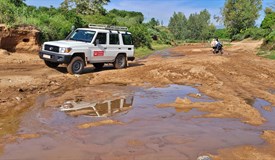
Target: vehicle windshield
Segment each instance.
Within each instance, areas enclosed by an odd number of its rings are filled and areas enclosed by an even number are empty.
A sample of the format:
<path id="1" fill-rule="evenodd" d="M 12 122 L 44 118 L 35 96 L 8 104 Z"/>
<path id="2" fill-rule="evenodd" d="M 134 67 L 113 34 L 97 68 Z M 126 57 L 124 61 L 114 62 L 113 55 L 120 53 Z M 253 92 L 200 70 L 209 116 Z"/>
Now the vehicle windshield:
<path id="1" fill-rule="evenodd" d="M 95 31 L 85 30 L 75 30 L 70 36 L 68 39 L 69 40 L 80 41 L 90 43 L 92 40 L 95 34 Z"/>

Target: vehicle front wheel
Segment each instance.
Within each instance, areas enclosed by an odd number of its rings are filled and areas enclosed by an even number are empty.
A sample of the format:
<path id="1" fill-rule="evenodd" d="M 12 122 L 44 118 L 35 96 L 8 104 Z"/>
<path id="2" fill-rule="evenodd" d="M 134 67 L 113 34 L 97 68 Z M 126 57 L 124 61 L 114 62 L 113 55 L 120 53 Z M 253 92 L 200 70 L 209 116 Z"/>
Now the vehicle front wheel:
<path id="1" fill-rule="evenodd" d="M 44 60 L 45 64 L 49 67 L 51 68 L 55 68 L 58 67 L 59 63 L 53 62 L 48 61 Z"/>
<path id="2" fill-rule="evenodd" d="M 114 64 L 114 68 L 119 69 L 125 68 L 127 65 L 126 56 L 123 54 L 119 54 L 116 58 Z"/>
<path id="3" fill-rule="evenodd" d="M 76 56 L 78 57 L 74 57 L 71 61 L 67 67 L 67 69 L 68 73 L 73 74 L 81 74 L 83 71 L 84 67 L 85 63 L 84 65 L 84 60 L 80 57 Z"/>
<path id="4" fill-rule="evenodd" d="M 96 70 L 101 70 L 103 68 L 104 64 L 105 63 L 94 63 L 93 66 L 94 66 Z"/>

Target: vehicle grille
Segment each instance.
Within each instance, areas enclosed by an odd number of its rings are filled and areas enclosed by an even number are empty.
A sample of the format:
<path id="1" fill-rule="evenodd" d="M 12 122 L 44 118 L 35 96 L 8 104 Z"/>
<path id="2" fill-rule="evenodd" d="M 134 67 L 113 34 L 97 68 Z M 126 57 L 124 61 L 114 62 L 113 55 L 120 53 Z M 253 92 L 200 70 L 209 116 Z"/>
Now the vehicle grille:
<path id="1" fill-rule="evenodd" d="M 45 45 L 44 49 L 48 51 L 55 52 L 59 53 L 57 52 L 59 52 L 59 47 L 50 45 Z"/>

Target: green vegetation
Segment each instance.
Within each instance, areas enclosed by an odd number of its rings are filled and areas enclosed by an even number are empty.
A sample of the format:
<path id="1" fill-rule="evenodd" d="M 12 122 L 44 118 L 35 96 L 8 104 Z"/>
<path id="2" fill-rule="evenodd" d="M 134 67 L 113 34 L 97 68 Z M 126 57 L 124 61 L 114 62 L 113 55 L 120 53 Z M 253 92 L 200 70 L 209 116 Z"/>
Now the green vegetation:
<path id="1" fill-rule="evenodd" d="M 229 39 L 230 36 L 228 31 L 226 30 L 228 29 L 218 29 L 214 32 L 214 36 L 219 38 L 220 39 L 225 39 L 229 40 L 230 38 Z"/>
<path id="2" fill-rule="evenodd" d="M 139 58 L 145 57 L 153 53 L 157 50 L 162 50 L 167 48 L 171 48 L 172 46 L 173 45 L 165 44 L 161 44 L 154 42 L 152 44 L 152 48 L 154 49 L 150 49 L 146 47 L 141 47 L 136 49 L 135 51 L 135 55 L 138 59 Z"/>
<path id="3" fill-rule="evenodd" d="M 86 0 L 64 0 L 64 1 L 61 5 L 61 9 L 66 10 L 75 10 L 75 12 L 81 14 L 86 15 L 90 15 L 96 13 L 105 13 L 105 8 L 104 10 L 103 5 L 108 3 L 111 0 L 92 0 L 94 1 Z"/>
<path id="4" fill-rule="evenodd" d="M 259 40 L 264 38 L 265 37 L 269 34 L 269 31 L 265 29 L 254 27 L 253 28 L 249 28 L 243 31 L 242 31 L 238 34 L 235 35 L 230 39 L 235 40 L 242 40 L 247 38 L 251 38 L 255 40 Z"/>
<path id="5" fill-rule="evenodd" d="M 255 21 L 259 16 L 259 12 L 262 7 L 262 0 L 249 0 L 251 1 L 243 0 L 226 0 L 224 8 L 222 10 L 222 18 L 216 16 L 217 20 L 222 19 L 224 24 L 226 28 L 225 30 L 216 31 L 216 35 L 224 38 L 227 36 L 232 40 L 242 40 L 247 38 L 258 39 L 264 39 L 264 42 L 258 55 L 271 59 L 275 59 L 275 53 L 274 55 L 275 45 L 275 13 L 274 8 L 265 8 L 265 13 L 266 15 L 260 27 L 255 27 Z"/>
<path id="6" fill-rule="evenodd" d="M 208 40 L 208 39 L 213 37 L 216 29 L 214 25 L 210 23 L 210 19 L 211 17 L 210 13 L 206 10 L 204 10 L 199 13 L 194 13 L 190 15 L 188 19 L 186 18 L 184 14 L 180 12 L 176 13 L 170 18 L 169 27 L 169 28 L 173 35 L 176 40 Z"/>
<path id="7" fill-rule="evenodd" d="M 263 43 L 260 51 L 258 54 L 258 55 L 271 59 L 275 59 L 275 11 L 270 8 L 266 8 L 265 11 L 266 16 L 262 22 L 261 26 L 261 30 L 264 30 L 266 34 L 265 33 L 264 43 Z"/>
<path id="8" fill-rule="evenodd" d="M 265 50 L 260 50 L 257 55 L 259 55 L 259 56 L 271 59 L 275 60 L 275 50 L 269 50 L 271 51 Z"/>
<path id="9" fill-rule="evenodd" d="M 262 6 L 262 0 L 248 0 L 250 1 L 244 0 L 226 0 L 225 6 L 224 7 L 222 11 L 223 19 L 224 24 L 227 29 L 229 33 L 231 38 L 235 35 L 241 33 L 242 31 L 252 27 L 254 27 L 255 23 L 259 16 L 259 11 L 261 10 Z"/>
<path id="10" fill-rule="evenodd" d="M 216 16 L 217 20 L 222 19 L 226 29 L 216 30 L 215 35 L 219 37 L 225 38 L 229 38 L 232 40 L 242 40 L 247 38 L 251 38 L 257 40 L 261 39 L 265 39 L 265 42 L 262 48 L 269 49 L 274 49 L 274 45 L 272 45 L 274 42 L 274 33 L 275 23 L 274 18 L 275 20 L 275 14 L 271 7 L 265 9 L 266 16 L 262 23 L 260 27 L 255 27 L 255 21 L 259 16 L 259 12 L 262 7 L 262 0 L 253 0 L 249 1 L 243 0 L 226 0 L 224 8 L 222 10 L 222 14 L 223 18 L 217 17 Z"/>
<path id="11" fill-rule="evenodd" d="M 275 10 L 273 10 L 270 8 L 266 8 L 265 13 L 266 15 L 261 25 L 261 28 L 267 31 L 267 33 L 265 37 L 264 44 L 262 45 L 262 49 L 267 50 L 275 50 Z"/>
<path id="12" fill-rule="evenodd" d="M 0 19 L 0 23 L 4 23 L 12 27 L 20 26 L 25 25 L 31 25 L 37 27 L 41 31 L 42 35 L 41 40 L 44 41 L 62 39 L 70 32 L 72 26 L 81 27 L 84 23 L 80 16 L 76 14 L 73 10 L 68 12 L 61 9 L 42 7 L 36 8 L 36 7 L 24 5 L 16 6 L 16 4 L 11 2 L 7 0 L 0 0 L 0 6 L 5 6 L 0 8 Z"/>
<path id="13" fill-rule="evenodd" d="M 154 46 L 160 45 L 165 46 L 166 44 L 170 45 L 173 41 L 173 37 L 171 33 L 166 27 L 161 26 L 157 19 L 152 18 L 148 23 L 144 23 L 144 16 L 141 12 L 127 11 L 114 9 L 108 12 L 102 6 L 110 1 L 108 0 L 95 0 L 91 4 L 89 0 L 64 0 L 64 1 L 59 8 L 49 7 L 51 8 L 42 7 L 27 6 L 23 0 L 0 0 L 0 23 L 4 23 L 11 27 L 15 27 L 25 25 L 30 25 L 34 26 L 40 30 L 42 35 L 41 38 L 41 42 L 55 40 L 64 39 L 71 31 L 72 26 L 79 27 L 87 27 L 89 23 L 127 26 L 132 34 L 134 39 L 133 40 L 136 47 L 146 48 L 153 51 L 152 43 L 154 40 Z"/>

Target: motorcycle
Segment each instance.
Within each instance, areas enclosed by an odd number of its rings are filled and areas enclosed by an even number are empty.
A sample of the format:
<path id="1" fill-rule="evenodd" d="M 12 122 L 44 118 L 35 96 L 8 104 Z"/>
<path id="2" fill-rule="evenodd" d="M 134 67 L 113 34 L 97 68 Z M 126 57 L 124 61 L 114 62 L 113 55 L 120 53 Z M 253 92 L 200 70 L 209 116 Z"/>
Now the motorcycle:
<path id="1" fill-rule="evenodd" d="M 224 45 L 220 44 L 214 47 L 212 47 L 213 49 L 213 54 L 219 54 L 217 53 L 223 54 L 223 46 Z"/>

